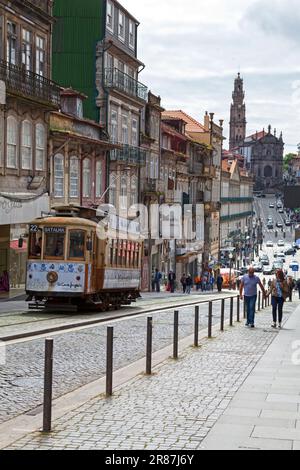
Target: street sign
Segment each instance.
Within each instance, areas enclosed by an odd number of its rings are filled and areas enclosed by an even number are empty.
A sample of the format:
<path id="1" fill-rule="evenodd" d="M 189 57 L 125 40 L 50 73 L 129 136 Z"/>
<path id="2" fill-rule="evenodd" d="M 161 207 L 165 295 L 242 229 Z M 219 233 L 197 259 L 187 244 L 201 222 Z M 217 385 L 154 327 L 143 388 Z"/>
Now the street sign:
<path id="1" fill-rule="evenodd" d="M 293 272 L 299 272 L 299 267 L 300 266 L 294 265 L 292 269 Z"/>

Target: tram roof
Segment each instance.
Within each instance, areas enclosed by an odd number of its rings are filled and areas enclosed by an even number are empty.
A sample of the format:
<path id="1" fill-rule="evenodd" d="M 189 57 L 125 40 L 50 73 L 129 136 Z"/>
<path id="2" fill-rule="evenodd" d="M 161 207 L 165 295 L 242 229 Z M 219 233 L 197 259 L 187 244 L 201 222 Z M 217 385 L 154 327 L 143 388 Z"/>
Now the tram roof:
<path id="1" fill-rule="evenodd" d="M 62 226 L 60 225 L 69 226 L 78 226 L 82 228 L 95 228 L 97 225 L 97 223 L 93 221 L 87 219 L 76 217 L 44 217 L 46 218 L 36 219 L 32 222 L 32 224 L 36 224 L 42 226 L 52 225 L 53 226 Z"/>

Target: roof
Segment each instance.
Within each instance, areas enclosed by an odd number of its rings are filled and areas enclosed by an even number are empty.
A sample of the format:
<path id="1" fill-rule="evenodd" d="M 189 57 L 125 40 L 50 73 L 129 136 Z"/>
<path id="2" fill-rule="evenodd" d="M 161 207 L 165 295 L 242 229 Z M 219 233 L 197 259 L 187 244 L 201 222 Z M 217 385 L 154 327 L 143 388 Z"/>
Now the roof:
<path id="1" fill-rule="evenodd" d="M 267 133 L 264 129 L 263 131 L 257 132 L 247 137 L 247 139 L 253 138 L 251 139 L 255 140 L 259 140 L 267 135 Z"/>
<path id="2" fill-rule="evenodd" d="M 177 119 L 183 120 L 186 124 L 186 132 L 189 133 L 205 132 L 205 129 L 203 125 L 180 109 L 176 111 L 166 111 L 162 113 L 162 116 L 166 118 Z"/>

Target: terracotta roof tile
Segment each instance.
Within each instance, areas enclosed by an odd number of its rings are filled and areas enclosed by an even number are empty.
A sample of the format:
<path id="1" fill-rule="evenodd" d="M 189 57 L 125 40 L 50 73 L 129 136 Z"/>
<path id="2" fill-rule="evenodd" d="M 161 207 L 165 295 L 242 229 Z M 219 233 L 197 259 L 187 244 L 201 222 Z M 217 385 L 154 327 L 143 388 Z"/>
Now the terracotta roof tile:
<path id="1" fill-rule="evenodd" d="M 203 125 L 180 109 L 176 111 L 166 111 L 162 113 L 162 116 L 166 118 L 176 119 L 180 119 L 186 122 L 186 132 L 189 133 L 205 132 L 205 129 Z"/>

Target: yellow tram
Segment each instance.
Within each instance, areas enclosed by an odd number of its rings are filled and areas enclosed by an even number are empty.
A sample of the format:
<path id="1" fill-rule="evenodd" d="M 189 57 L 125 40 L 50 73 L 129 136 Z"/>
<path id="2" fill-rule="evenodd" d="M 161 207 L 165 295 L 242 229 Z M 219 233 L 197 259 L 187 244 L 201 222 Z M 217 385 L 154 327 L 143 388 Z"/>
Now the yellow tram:
<path id="1" fill-rule="evenodd" d="M 89 310 L 106 311 L 112 308 L 116 309 L 123 305 L 129 305 L 140 296 L 141 264 L 143 242 L 137 235 L 139 230 L 135 227 L 135 236 L 128 236 L 128 220 L 115 218 L 114 227 L 105 227 L 105 236 L 99 237 L 99 222 L 102 220 L 96 217 L 96 210 L 78 207 L 56 208 L 55 214 L 35 220 L 29 225 L 28 257 L 26 279 L 26 292 L 30 308 L 48 308 L 61 309 L 68 311 Z"/>

